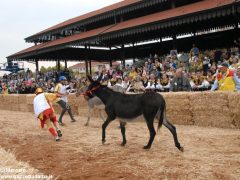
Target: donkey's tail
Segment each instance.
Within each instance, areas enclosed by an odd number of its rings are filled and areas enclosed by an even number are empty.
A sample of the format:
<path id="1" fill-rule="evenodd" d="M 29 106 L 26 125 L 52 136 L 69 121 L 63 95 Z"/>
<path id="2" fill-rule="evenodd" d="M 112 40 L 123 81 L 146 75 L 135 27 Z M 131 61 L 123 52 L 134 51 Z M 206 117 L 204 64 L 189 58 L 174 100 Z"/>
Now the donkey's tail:
<path id="1" fill-rule="evenodd" d="M 161 127 L 162 127 L 163 121 L 166 115 L 166 108 L 165 104 L 162 104 L 160 108 L 159 107 L 160 115 L 158 125 L 158 130 L 157 130 L 158 132 Z"/>

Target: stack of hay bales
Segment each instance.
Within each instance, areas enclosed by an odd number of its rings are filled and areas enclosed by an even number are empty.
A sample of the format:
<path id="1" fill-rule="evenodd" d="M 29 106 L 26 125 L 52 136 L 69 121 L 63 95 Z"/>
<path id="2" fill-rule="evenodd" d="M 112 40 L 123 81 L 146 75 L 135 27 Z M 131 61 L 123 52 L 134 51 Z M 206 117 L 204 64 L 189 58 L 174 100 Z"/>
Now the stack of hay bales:
<path id="1" fill-rule="evenodd" d="M 229 110 L 232 118 L 232 126 L 235 128 L 240 128 L 240 92 L 236 93 L 236 92 L 234 93 L 228 93 Z"/>
<path id="2" fill-rule="evenodd" d="M 194 123 L 192 119 L 192 114 L 190 106 L 190 102 L 189 97 L 190 93 L 188 92 L 178 92 L 176 93 L 162 93 L 163 97 L 165 98 L 167 110 L 167 119 L 174 124 L 187 125 L 193 125 Z"/>
<path id="3" fill-rule="evenodd" d="M 35 94 L 26 94 L 28 95 L 21 95 L 22 97 L 21 96 L 22 100 L 24 96 L 25 96 L 26 101 L 22 101 L 24 102 L 26 103 L 22 103 L 26 105 L 26 108 L 28 112 L 34 112 L 33 105 L 33 101 L 35 97 Z"/>
<path id="4" fill-rule="evenodd" d="M 229 110 L 228 101 L 228 93 L 224 92 L 196 92 L 190 94 L 190 104 L 192 111 L 194 124 L 198 126 L 207 126 L 225 128 L 231 128 L 231 120 L 232 122 L 231 114 Z"/>

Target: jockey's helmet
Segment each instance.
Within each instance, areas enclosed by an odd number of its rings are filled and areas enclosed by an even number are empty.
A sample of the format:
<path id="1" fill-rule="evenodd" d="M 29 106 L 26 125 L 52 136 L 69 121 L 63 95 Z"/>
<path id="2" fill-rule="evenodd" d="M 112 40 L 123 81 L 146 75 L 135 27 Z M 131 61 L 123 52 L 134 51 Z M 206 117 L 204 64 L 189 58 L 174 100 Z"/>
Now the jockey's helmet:
<path id="1" fill-rule="evenodd" d="M 41 88 L 37 88 L 35 91 L 36 96 L 37 95 L 41 93 L 43 93 L 43 89 Z"/>

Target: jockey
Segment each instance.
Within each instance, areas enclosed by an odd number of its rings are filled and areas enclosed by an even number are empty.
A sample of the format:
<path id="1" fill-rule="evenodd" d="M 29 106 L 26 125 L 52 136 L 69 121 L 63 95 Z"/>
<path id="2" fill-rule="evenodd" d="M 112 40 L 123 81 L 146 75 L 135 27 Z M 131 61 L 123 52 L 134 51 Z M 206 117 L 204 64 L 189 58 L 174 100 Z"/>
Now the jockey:
<path id="1" fill-rule="evenodd" d="M 34 105 L 34 110 L 35 114 L 40 121 L 41 122 L 41 126 L 43 129 L 45 124 L 46 124 L 49 131 L 54 137 L 56 141 L 59 141 L 62 135 L 61 131 L 58 126 L 56 116 L 54 112 L 54 110 L 51 103 L 58 100 L 59 98 L 60 97 L 56 94 L 50 93 L 43 93 L 43 92 L 42 88 L 37 88 L 35 92 L 36 96 L 34 99 L 33 103 Z M 54 124 L 54 128 L 53 126 Z"/>

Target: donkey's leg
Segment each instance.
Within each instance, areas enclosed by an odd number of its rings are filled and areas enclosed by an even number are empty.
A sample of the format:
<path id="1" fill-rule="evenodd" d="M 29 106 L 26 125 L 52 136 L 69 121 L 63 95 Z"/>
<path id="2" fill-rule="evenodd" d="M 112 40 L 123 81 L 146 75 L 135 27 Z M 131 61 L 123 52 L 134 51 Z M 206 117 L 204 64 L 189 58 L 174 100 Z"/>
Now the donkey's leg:
<path id="1" fill-rule="evenodd" d="M 99 109 L 100 113 L 100 116 L 104 123 L 105 118 L 104 120 L 103 111 L 102 109 Z"/>
<path id="2" fill-rule="evenodd" d="M 150 136 L 148 144 L 145 146 L 144 145 L 144 149 L 150 149 L 153 141 L 155 137 L 156 133 L 155 129 L 154 128 L 154 123 L 153 125 L 154 118 L 150 118 L 146 119 L 146 122 L 149 130 Z"/>
<path id="3" fill-rule="evenodd" d="M 173 125 L 168 121 L 166 120 L 168 119 L 164 119 L 163 121 L 163 125 L 167 128 L 169 129 L 172 134 L 174 139 L 175 145 L 179 150 L 183 152 L 184 150 L 184 149 L 180 144 L 178 140 L 176 129 L 174 125 Z"/>
<path id="4" fill-rule="evenodd" d="M 109 115 L 106 120 L 103 124 L 102 127 L 102 143 L 103 145 L 106 141 L 105 138 L 106 136 L 105 133 L 106 135 L 105 131 L 110 122 L 114 120 L 112 117 L 111 119 Z"/>
<path id="5" fill-rule="evenodd" d="M 93 108 L 92 109 L 89 105 L 88 108 L 88 114 L 87 123 L 86 121 L 85 126 L 88 126 L 90 121 L 91 116 Z"/>
<path id="6" fill-rule="evenodd" d="M 126 139 L 125 132 L 125 127 L 126 123 L 125 122 L 121 122 L 120 120 L 120 126 L 123 140 L 122 145 L 123 147 L 126 143 Z"/>

